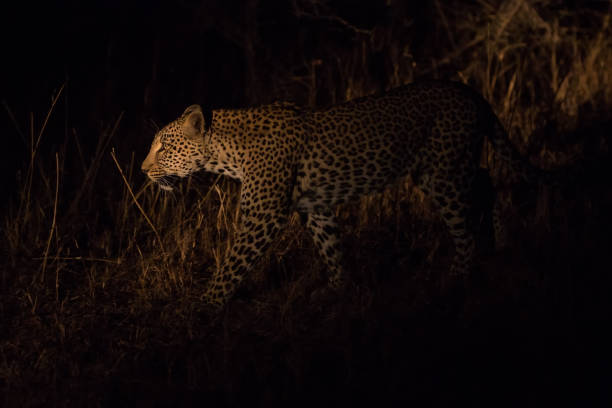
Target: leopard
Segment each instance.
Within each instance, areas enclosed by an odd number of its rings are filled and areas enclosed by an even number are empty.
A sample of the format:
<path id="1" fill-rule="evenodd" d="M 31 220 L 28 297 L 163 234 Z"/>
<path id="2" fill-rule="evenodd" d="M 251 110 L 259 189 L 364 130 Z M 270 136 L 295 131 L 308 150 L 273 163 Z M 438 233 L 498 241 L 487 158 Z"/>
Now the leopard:
<path id="1" fill-rule="evenodd" d="M 336 292 L 346 284 L 337 207 L 382 190 L 409 177 L 431 202 L 451 238 L 454 254 L 449 270 L 450 275 L 466 276 L 475 263 L 476 238 L 469 217 L 477 196 L 474 192 L 476 175 L 481 169 L 481 154 L 486 139 L 493 147 L 494 153 L 518 179 L 531 182 L 543 172 L 523 157 L 509 139 L 504 127 L 488 102 L 477 92 L 464 83 L 441 80 L 418 81 L 321 109 L 304 108 L 290 102 L 280 102 L 254 107 L 203 111 L 200 105 L 191 105 L 176 119 L 157 132 L 141 168 L 148 178 L 165 190 L 173 190 L 173 179 L 185 177 L 202 170 L 236 179 L 240 184 L 238 227 L 230 249 L 219 267 L 215 269 L 202 297 L 203 302 L 215 308 L 223 308 L 248 274 L 261 259 L 295 212 L 299 214 L 328 272 L 328 287 Z M 500 217 L 494 205 L 492 211 L 495 236 L 501 235 Z"/>

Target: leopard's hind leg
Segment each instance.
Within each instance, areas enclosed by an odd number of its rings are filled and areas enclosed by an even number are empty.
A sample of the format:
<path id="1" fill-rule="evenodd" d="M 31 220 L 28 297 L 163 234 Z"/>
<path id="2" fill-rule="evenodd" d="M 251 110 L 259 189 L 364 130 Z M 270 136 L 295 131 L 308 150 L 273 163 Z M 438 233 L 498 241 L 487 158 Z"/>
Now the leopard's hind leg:
<path id="1" fill-rule="evenodd" d="M 466 275 L 472 267 L 475 255 L 476 242 L 472 219 L 473 211 L 473 190 L 477 171 L 479 166 L 475 158 L 479 157 L 480 151 L 476 144 L 472 144 L 469 148 L 463 151 L 457 151 L 454 140 L 441 136 L 439 129 L 434 129 L 432 140 L 438 140 L 437 148 L 429 146 L 421 150 L 417 156 L 413 173 L 413 179 L 418 187 L 430 198 L 445 224 L 455 246 L 455 253 L 451 267 L 451 274 L 458 275 Z M 480 139 L 475 134 L 472 139 Z"/>
<path id="2" fill-rule="evenodd" d="M 344 285 L 345 281 L 342 264 L 342 252 L 340 244 L 340 239 L 336 217 L 331 209 L 327 209 L 321 211 L 305 213 L 306 226 L 311 235 L 321 257 L 330 272 L 328 283 L 332 289 L 339 289 Z"/>
<path id="3" fill-rule="evenodd" d="M 431 185 L 430 196 L 441 217 L 447 228 L 455 247 L 455 252 L 452 264 L 450 270 L 452 275 L 467 275 L 473 266 L 475 254 L 475 235 L 469 217 L 471 206 L 470 193 L 469 195 L 470 182 L 460 177 L 446 177 L 434 176 L 431 181 Z"/>

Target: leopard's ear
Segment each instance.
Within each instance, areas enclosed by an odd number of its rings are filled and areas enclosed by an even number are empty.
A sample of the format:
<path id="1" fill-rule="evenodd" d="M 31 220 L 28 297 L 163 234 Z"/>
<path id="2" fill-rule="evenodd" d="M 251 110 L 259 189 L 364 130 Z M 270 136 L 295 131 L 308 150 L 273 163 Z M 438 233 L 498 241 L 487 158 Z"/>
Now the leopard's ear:
<path id="1" fill-rule="evenodd" d="M 182 116 L 184 118 L 183 127 L 186 133 L 190 137 L 201 137 L 204 132 L 204 119 L 202 111 L 200 105 L 190 105 L 184 112 Z"/>
<path id="2" fill-rule="evenodd" d="M 183 117 L 188 115 L 196 111 L 198 111 L 202 112 L 200 105 L 196 104 L 195 104 L 186 108 L 182 115 L 181 116 Z"/>

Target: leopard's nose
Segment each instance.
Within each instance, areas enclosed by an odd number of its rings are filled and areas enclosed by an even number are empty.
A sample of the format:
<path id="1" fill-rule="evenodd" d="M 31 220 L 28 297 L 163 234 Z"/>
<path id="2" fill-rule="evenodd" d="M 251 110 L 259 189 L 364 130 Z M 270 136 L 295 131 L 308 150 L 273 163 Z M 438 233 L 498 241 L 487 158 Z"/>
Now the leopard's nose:
<path id="1" fill-rule="evenodd" d="M 141 166 L 141 171 L 145 174 L 147 174 L 149 167 L 146 163 L 143 162 Z"/>

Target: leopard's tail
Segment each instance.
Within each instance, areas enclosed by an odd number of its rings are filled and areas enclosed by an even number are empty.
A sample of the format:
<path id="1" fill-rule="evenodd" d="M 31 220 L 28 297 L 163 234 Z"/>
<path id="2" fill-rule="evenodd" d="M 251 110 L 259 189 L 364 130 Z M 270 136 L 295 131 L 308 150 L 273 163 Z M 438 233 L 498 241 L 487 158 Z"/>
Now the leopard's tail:
<path id="1" fill-rule="evenodd" d="M 546 185 L 558 185 L 564 177 L 561 171 L 545 171 L 531 164 L 528 159 L 521 155 L 509 139 L 506 131 L 496 115 L 493 114 L 492 130 L 488 132 L 489 138 L 494 150 L 496 158 L 501 159 L 508 168 L 509 171 L 510 183 L 514 183 L 520 181 L 530 184 L 542 183 Z"/>

